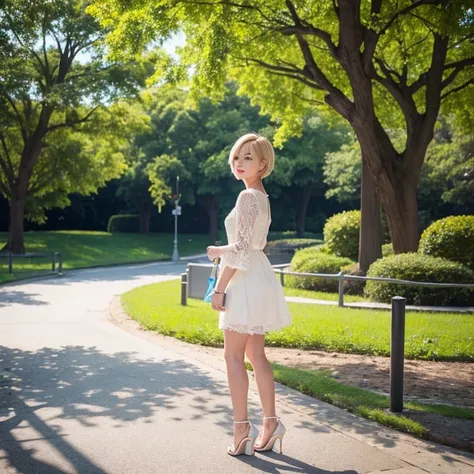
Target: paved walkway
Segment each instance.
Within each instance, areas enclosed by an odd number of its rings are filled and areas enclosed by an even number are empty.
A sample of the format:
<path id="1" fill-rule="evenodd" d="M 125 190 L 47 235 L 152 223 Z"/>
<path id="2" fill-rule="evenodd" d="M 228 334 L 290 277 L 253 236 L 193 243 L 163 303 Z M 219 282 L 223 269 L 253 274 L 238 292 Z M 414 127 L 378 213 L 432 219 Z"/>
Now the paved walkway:
<path id="1" fill-rule="evenodd" d="M 226 443 L 231 439 L 231 413 L 223 362 L 211 356 L 204 350 L 140 330 L 117 309 L 118 295 L 137 286 L 176 277 L 185 269 L 185 263 L 173 264 L 161 263 L 79 271 L 62 277 L 0 287 L 0 473 L 7 473 L 244 473 L 248 472 L 299 473 L 396 473 L 417 474 L 421 473 L 466 474 L 474 471 L 474 456 L 447 447 L 421 441 L 351 415 L 343 411 L 284 387 L 278 387 L 278 410 L 288 429 L 284 444 L 285 453 L 232 458 L 225 454 Z M 250 398 L 250 418 L 256 421 L 260 418 L 258 397 L 252 380 Z"/>

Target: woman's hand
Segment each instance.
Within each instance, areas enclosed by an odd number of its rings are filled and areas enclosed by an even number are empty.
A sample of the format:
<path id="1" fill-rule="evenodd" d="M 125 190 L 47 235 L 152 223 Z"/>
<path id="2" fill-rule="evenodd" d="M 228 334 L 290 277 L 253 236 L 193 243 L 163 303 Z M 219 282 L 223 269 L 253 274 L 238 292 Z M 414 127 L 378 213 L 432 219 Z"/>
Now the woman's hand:
<path id="1" fill-rule="evenodd" d="M 210 261 L 214 260 L 214 258 L 219 257 L 221 257 L 221 250 L 219 247 L 215 246 L 209 246 L 206 251 L 207 251 L 207 254 Z"/>
<path id="2" fill-rule="evenodd" d="M 225 294 L 223 293 L 213 293 L 212 298 L 212 308 L 217 311 L 225 311 L 224 302 L 224 298 Z"/>

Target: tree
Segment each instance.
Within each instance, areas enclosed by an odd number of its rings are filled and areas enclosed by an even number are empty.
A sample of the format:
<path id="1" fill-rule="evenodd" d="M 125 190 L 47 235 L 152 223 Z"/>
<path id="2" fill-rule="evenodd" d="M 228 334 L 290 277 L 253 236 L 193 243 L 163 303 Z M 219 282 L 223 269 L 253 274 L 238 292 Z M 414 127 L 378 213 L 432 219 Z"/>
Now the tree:
<path id="1" fill-rule="evenodd" d="M 164 35 L 182 27 L 188 39 L 181 58 L 193 66 L 192 86 L 194 91 L 211 94 L 221 91 L 224 80 L 231 74 L 239 80 L 241 90 L 262 106 L 262 111 L 282 121 L 279 137 L 300 130 L 305 110 L 311 106 L 327 106 L 350 123 L 360 144 L 362 155 L 363 194 L 375 189 L 386 214 L 392 242 L 396 253 L 417 250 L 418 238 L 416 191 L 427 148 L 433 137 L 435 122 L 442 107 L 453 110 L 461 103 L 468 116 L 473 104 L 472 86 L 474 82 L 474 19 L 470 1 L 458 0 L 375 0 L 363 2 L 359 0 L 324 1 L 315 6 L 310 2 L 285 0 L 237 2 L 220 1 L 202 2 L 176 1 L 164 4 L 158 9 L 155 1 L 123 4 L 120 0 L 106 0 L 96 5 L 94 11 L 106 25 L 115 22 L 116 27 L 109 44 L 117 50 L 138 50 L 159 34 Z M 388 134 L 389 128 L 403 126 L 406 138 L 403 149 L 397 149 Z"/>
<path id="2" fill-rule="evenodd" d="M 154 203 L 160 207 L 173 198 L 176 176 L 180 177 L 180 202 L 190 204 L 197 202 L 205 209 L 209 217 L 209 231 L 210 243 L 217 240 L 219 213 L 229 208 L 233 199 L 229 194 L 229 190 L 237 192 L 240 187 L 231 174 L 227 161 L 227 156 L 233 143 L 242 134 L 252 130 L 259 131 L 268 125 L 268 117 L 259 116 L 259 108 L 250 105 L 248 98 L 236 96 L 236 84 L 228 84 L 222 101 L 215 103 L 207 99 L 202 99 L 195 108 L 186 107 L 188 93 L 166 84 L 147 91 L 142 94 L 145 109 L 151 120 L 151 129 L 136 137 L 134 144 L 142 153 L 140 160 L 130 164 L 131 168 L 127 176 L 133 173 L 133 180 L 122 180 L 124 187 L 140 188 L 143 195 L 152 192 Z"/>
<path id="3" fill-rule="evenodd" d="M 133 146 L 128 158 L 129 165 L 127 170 L 119 181 L 116 193 L 117 196 L 123 198 L 125 202 L 139 214 L 140 224 L 139 232 L 144 233 L 149 233 L 150 229 L 150 220 L 154 204 L 150 191 L 151 183 L 146 170 L 147 165 L 147 161 L 143 151 Z"/>
<path id="4" fill-rule="evenodd" d="M 347 131 L 342 127 L 331 127 L 319 116 L 314 113 L 305 117 L 302 136 L 288 140 L 285 144 L 281 152 L 291 163 L 292 172 L 288 180 L 291 185 L 288 191 L 291 195 L 296 211 L 296 231 L 298 237 L 304 237 L 306 216 L 308 205 L 312 197 L 318 190 L 322 193 L 324 185 L 322 178 L 322 171 L 325 155 L 330 152 L 338 149 L 347 139 Z"/>
<path id="5" fill-rule="evenodd" d="M 421 192 L 425 189 L 427 194 L 426 199 L 432 200 L 435 191 L 438 196 L 441 195 L 442 202 L 449 203 L 464 208 L 466 212 L 471 212 L 474 208 L 473 204 L 474 188 L 474 133 L 465 135 L 448 127 L 448 137 L 443 138 L 437 136 L 435 141 L 430 146 L 427 153 L 426 165 L 422 175 Z"/>
<path id="6" fill-rule="evenodd" d="M 333 197 L 342 203 L 347 203 L 351 209 L 358 209 L 360 205 L 361 164 L 361 155 L 360 148 L 356 140 L 351 144 L 345 144 L 337 151 L 326 154 L 323 168 L 324 178 L 324 182 L 328 187 L 326 194 L 327 199 Z"/>
<path id="7" fill-rule="evenodd" d="M 62 165 L 69 159 L 69 164 L 81 166 L 74 156 L 80 141 L 82 147 L 97 157 L 105 148 L 100 145 L 98 137 L 87 145 L 85 135 L 78 135 L 70 129 L 86 124 L 102 104 L 112 102 L 120 93 L 134 91 L 138 80 L 143 78 L 143 70 L 137 65 L 128 69 L 124 66 L 110 64 L 105 61 L 105 51 L 101 41 L 105 33 L 93 17 L 84 12 L 89 2 L 81 0 L 35 1 L 3 0 L 0 15 L 0 165 L 1 170 L 0 191 L 9 200 L 10 208 L 9 238 L 4 249 L 17 253 L 24 252 L 23 230 L 25 213 L 41 218 L 43 208 L 67 204 L 66 194 L 75 189 L 59 178 L 65 173 L 72 178 L 71 169 L 66 172 Z M 113 156 L 100 156 L 104 160 L 103 176 L 87 184 L 85 178 L 80 184 L 76 182 L 76 189 L 90 192 L 97 187 L 108 174 L 107 160 Z M 93 171 L 87 168 L 87 177 Z M 108 177 L 117 176 L 113 171 Z"/>
<path id="8" fill-rule="evenodd" d="M 252 131 L 260 133 L 265 131 L 269 124 L 269 117 L 259 115 L 259 108 L 251 105 L 248 97 L 239 97 L 236 93 L 238 86 L 234 83 L 228 83 L 222 101 L 215 103 L 205 98 L 199 101 L 199 108 L 196 115 L 196 121 L 198 125 L 197 134 L 198 140 L 195 147 L 196 159 L 200 166 L 200 170 L 196 184 L 196 192 L 200 203 L 205 209 L 209 217 L 209 242 L 214 243 L 217 239 L 219 215 L 229 209 L 235 199 L 235 195 L 241 190 L 241 186 L 232 175 L 228 162 L 228 156 L 232 146 L 239 136 Z M 271 131 L 267 129 L 267 134 Z"/>

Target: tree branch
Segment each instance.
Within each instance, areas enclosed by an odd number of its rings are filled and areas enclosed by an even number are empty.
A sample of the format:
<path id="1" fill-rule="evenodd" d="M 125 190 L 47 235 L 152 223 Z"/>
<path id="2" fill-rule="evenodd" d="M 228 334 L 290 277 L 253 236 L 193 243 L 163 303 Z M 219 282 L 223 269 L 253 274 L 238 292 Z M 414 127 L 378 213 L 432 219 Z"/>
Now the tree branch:
<path id="1" fill-rule="evenodd" d="M 458 92 L 462 90 L 471 84 L 474 84 L 474 78 L 472 78 L 460 86 L 459 86 L 452 89 L 445 93 L 441 96 L 441 100 L 443 100 L 448 96 L 454 93 Z"/>
<path id="2" fill-rule="evenodd" d="M 7 187 L 5 186 L 1 180 L 0 181 L 0 191 L 2 191 L 5 197 L 8 199 L 11 197 L 11 194 Z M 0 158 L 1 160 L 1 156 Z"/>
<path id="3" fill-rule="evenodd" d="M 82 118 L 78 120 L 72 121 L 67 121 L 67 120 L 63 123 L 56 124 L 48 127 L 46 133 L 49 133 L 55 130 L 62 128 L 70 127 L 72 128 L 82 123 L 85 123 L 100 106 L 100 104 L 92 109 Z"/>
<path id="4" fill-rule="evenodd" d="M 383 60 L 376 58 L 375 61 L 379 66 L 385 77 L 380 76 L 373 68 L 371 72 L 371 77 L 384 86 L 396 101 L 402 111 L 409 130 L 414 130 L 416 120 L 419 116 L 416 105 L 403 80 L 403 78 L 385 64 Z M 398 84 L 393 80 L 392 73 L 400 80 L 400 84 Z"/>
<path id="5" fill-rule="evenodd" d="M 277 76 L 291 78 L 289 79 L 297 80 L 302 83 L 314 89 L 324 91 L 324 90 L 315 83 L 308 80 L 303 77 L 296 75 L 297 74 L 293 75 L 292 74 L 274 71 L 270 71 L 270 74 Z"/>
<path id="6" fill-rule="evenodd" d="M 46 83 L 49 84 L 50 74 L 48 56 L 47 58 L 46 41 L 46 32 L 45 23 L 43 20 L 43 27 L 42 31 L 43 39 L 43 55 L 45 63 L 45 67 L 48 74 L 49 75 L 45 76 L 46 79 Z"/>
<path id="7" fill-rule="evenodd" d="M 6 161 L 6 165 L 7 163 L 11 174 L 11 178 L 15 177 L 14 176 L 14 171 L 13 164 L 11 160 L 10 155 L 6 141 L 4 136 L 0 134 L 0 140 L 5 153 Z"/>
<path id="8" fill-rule="evenodd" d="M 474 64 L 474 55 L 473 57 L 467 58 L 463 60 L 447 64 L 444 66 L 444 70 L 453 69 L 453 70 L 449 75 L 442 83 L 442 87 L 443 89 L 450 85 L 461 71 L 467 67 Z"/>
<path id="9" fill-rule="evenodd" d="M 337 47 L 333 42 L 330 34 L 323 30 L 310 25 L 305 26 L 301 24 L 300 25 L 296 25 L 281 27 L 276 30 L 285 35 L 294 35 L 298 34 L 315 36 L 323 40 L 326 44 L 332 57 L 336 58 L 337 54 Z"/>
<path id="10" fill-rule="evenodd" d="M 8 164 L 2 156 L 2 154 L 0 154 L 0 167 L 2 170 L 4 174 L 7 179 L 10 186 L 13 184 L 14 180 L 14 176 L 11 172 L 9 168 Z"/>
<path id="11" fill-rule="evenodd" d="M 325 103 L 324 102 L 319 100 L 306 98 L 301 96 L 300 95 L 293 92 L 292 95 L 293 95 L 299 99 L 299 100 L 315 104 L 319 106 L 325 105 Z"/>
<path id="12" fill-rule="evenodd" d="M 18 124 L 19 124 L 22 136 L 23 141 L 25 144 L 28 138 L 27 133 L 27 132 L 23 119 L 21 115 L 18 110 L 14 101 L 5 90 L 3 93 L 7 100 L 10 104 L 17 118 Z"/>
<path id="13" fill-rule="evenodd" d="M 396 12 L 379 33 L 379 35 L 384 34 L 399 17 L 408 13 L 423 5 L 438 5 L 444 2 L 446 0 L 412 0 L 412 4 L 397 12 Z"/>
<path id="14" fill-rule="evenodd" d="M 53 30 L 51 33 L 55 39 L 57 46 L 58 52 L 59 50 L 60 58 L 63 54 L 63 50 L 61 46 L 61 42 L 60 42 L 58 37 L 57 36 L 55 31 Z"/>
<path id="15" fill-rule="evenodd" d="M 443 67 L 445 63 L 448 43 L 448 39 L 437 34 L 435 34 L 431 64 L 426 76 L 426 108 L 425 117 L 429 123 L 433 122 L 433 127 L 438 115 L 441 102 Z"/>
<path id="16" fill-rule="evenodd" d="M 289 77 L 296 79 L 315 89 L 324 90 L 317 82 L 311 82 L 312 77 L 306 73 L 304 69 L 301 69 L 286 62 L 287 66 L 274 65 L 258 59 L 243 57 L 238 57 L 234 57 L 239 60 L 251 62 L 259 65 L 269 70 L 276 75 L 282 76 Z"/>
<path id="17" fill-rule="evenodd" d="M 26 46 L 18 35 L 14 27 L 12 27 L 11 17 L 7 14 L 5 14 L 5 18 L 7 19 L 9 28 L 13 35 L 20 45 L 22 47 L 30 53 L 37 61 L 42 71 L 44 76 L 46 76 L 47 75 L 45 67 L 40 57 L 33 48 L 30 48 Z"/>
<path id="18" fill-rule="evenodd" d="M 468 39 L 474 38 L 474 32 L 472 33 L 471 33 L 462 38 L 458 41 L 450 46 L 449 47 L 448 49 L 451 49 L 455 48 L 461 44 L 465 41 L 470 40 Z"/>

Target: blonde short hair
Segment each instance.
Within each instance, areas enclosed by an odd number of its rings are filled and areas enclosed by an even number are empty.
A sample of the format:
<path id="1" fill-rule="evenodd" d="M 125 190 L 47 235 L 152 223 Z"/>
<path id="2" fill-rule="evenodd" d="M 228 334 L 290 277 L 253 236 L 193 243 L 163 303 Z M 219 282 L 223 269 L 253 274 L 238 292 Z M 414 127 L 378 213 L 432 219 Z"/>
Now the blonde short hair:
<path id="1" fill-rule="evenodd" d="M 249 133 L 239 138 L 233 146 L 230 152 L 228 162 L 232 169 L 234 158 L 239 152 L 242 147 L 245 143 L 249 143 L 252 156 L 258 158 L 260 162 L 264 162 L 265 165 L 262 171 L 262 179 L 269 176 L 273 172 L 275 161 L 275 156 L 273 147 L 268 139 L 255 133 Z"/>

